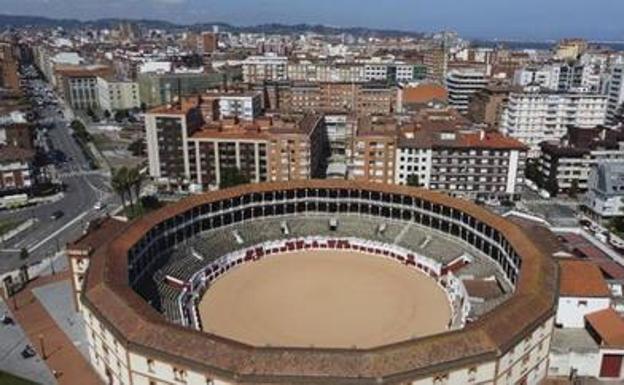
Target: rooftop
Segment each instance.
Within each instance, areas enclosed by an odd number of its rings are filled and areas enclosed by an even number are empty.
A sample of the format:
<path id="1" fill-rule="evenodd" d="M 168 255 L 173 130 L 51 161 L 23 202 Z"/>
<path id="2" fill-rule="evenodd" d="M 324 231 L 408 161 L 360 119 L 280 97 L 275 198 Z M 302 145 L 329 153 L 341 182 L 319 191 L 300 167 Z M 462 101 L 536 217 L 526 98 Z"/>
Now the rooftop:
<path id="1" fill-rule="evenodd" d="M 598 266 L 591 262 L 579 260 L 559 260 L 560 270 L 560 286 L 559 290 L 561 296 L 580 297 L 609 297 L 611 293 L 605 280 Z"/>
<path id="2" fill-rule="evenodd" d="M 341 383 L 340 379 L 357 379 L 358 384 L 376 384 L 381 377 L 385 383 L 400 383 L 409 375 L 429 374 L 435 370 L 472 364 L 475 359 L 492 358 L 519 342 L 538 325 L 552 317 L 554 309 L 557 275 L 556 265 L 530 232 L 474 204 L 429 191 L 400 186 L 394 186 L 371 183 L 327 180 L 246 185 L 188 198 L 145 216 L 134 222 L 119 236 L 95 252 L 86 282 L 84 302 L 88 309 L 97 313 L 105 324 L 138 350 L 176 360 L 181 364 L 204 372 L 218 370 L 224 377 L 237 378 L 239 382 L 261 382 L 284 381 L 294 375 L 311 383 Z M 451 208 L 458 209 L 501 231 L 524 261 L 515 294 L 501 305 L 460 331 L 441 334 L 373 349 L 351 350 L 301 349 L 258 347 L 253 348 L 224 338 L 176 326 L 164 321 L 162 314 L 151 308 L 128 284 L 127 254 L 130 247 L 140 240 L 149 230 L 164 220 L 203 204 L 251 193 L 298 188 L 349 189 L 363 189 L 388 194 L 406 194 Z"/>
<path id="3" fill-rule="evenodd" d="M 586 315 L 585 318 L 590 327 L 601 338 L 601 345 L 611 347 L 624 348 L 624 320 L 612 307 L 604 310 L 599 311 Z"/>

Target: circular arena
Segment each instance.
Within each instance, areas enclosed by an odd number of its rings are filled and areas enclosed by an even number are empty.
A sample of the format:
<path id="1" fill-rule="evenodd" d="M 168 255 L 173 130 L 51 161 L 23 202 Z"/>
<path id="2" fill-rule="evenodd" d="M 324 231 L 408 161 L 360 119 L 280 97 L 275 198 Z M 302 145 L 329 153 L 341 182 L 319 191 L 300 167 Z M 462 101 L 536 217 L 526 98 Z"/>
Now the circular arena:
<path id="1" fill-rule="evenodd" d="M 278 346 L 325 347 L 372 347 L 392 343 L 445 331 L 452 314 L 444 290 L 429 276 L 419 273 L 386 259 L 353 251 L 301 251 L 291 255 L 283 254 L 254 263 L 228 273 L 206 292 L 199 307 L 203 330 L 258 346 L 274 345 Z"/>
<path id="2" fill-rule="evenodd" d="M 546 374 L 556 290 L 556 267 L 536 229 L 509 221 L 471 203 L 433 192 L 405 187 L 341 181 L 302 181 L 298 182 L 249 185 L 186 198 L 125 226 L 108 245 L 94 252 L 80 303 L 91 334 L 90 351 L 95 369 L 110 383 L 250 383 L 356 383 L 361 384 L 400 383 L 446 384 L 485 383 L 538 383 Z"/>

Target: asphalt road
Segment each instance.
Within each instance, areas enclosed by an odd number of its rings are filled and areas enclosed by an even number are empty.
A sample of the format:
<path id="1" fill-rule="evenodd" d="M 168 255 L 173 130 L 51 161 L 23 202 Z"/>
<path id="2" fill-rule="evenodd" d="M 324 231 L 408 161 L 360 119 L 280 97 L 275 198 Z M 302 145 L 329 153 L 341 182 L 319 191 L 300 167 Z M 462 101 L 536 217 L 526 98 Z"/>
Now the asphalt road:
<path id="1" fill-rule="evenodd" d="M 63 248 L 66 243 L 80 236 L 86 227 L 89 221 L 105 214 L 105 210 L 94 210 L 94 204 L 99 201 L 107 203 L 106 208 L 111 209 L 115 198 L 110 187 L 110 177 L 102 172 L 94 172 L 89 169 L 88 163 L 79 146 L 72 136 L 68 124 L 73 115 L 69 109 L 65 108 L 63 115 L 58 113 L 59 107 L 51 107 L 41 110 L 42 120 L 53 125 L 48 134 L 54 149 L 62 151 L 68 160 L 58 168 L 61 178 L 67 187 L 64 197 L 57 202 L 41 204 L 37 206 L 8 211 L 0 211 L 0 220 L 11 219 L 21 220 L 36 219 L 35 225 L 0 246 L 0 273 L 18 268 L 25 263 L 33 263 L 49 257 Z M 21 248 L 26 248 L 29 252 L 29 258 L 23 262 L 19 256 Z M 52 214 L 60 209 L 64 214 L 61 218 L 53 219 Z M 44 84 L 40 80 L 35 83 Z"/>

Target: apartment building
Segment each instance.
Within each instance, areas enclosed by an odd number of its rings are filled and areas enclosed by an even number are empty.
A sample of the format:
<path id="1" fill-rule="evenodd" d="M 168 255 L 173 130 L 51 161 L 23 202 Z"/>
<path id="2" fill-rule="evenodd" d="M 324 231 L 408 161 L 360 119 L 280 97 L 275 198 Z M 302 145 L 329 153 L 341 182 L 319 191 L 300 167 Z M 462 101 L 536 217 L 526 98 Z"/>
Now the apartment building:
<path id="1" fill-rule="evenodd" d="M 573 39 L 562 39 L 557 45 L 554 50 L 554 57 L 558 59 L 565 60 L 573 60 L 577 58 L 588 49 L 589 45 L 587 41 L 583 39 L 571 38 Z"/>
<path id="2" fill-rule="evenodd" d="M 171 72 L 147 72 L 138 74 L 137 80 L 139 87 L 140 101 L 150 108 L 155 107 L 174 102 L 178 96 L 187 97 L 199 94 L 211 89 L 219 87 L 226 83 L 231 82 L 231 74 L 224 72 L 180 73 Z"/>
<path id="3" fill-rule="evenodd" d="M 98 91 L 102 93 L 100 100 L 102 110 L 114 111 L 135 109 L 141 106 L 139 87 L 138 83 L 133 81 L 108 79 L 99 78 L 98 80 L 100 89 Z"/>
<path id="4" fill-rule="evenodd" d="M 447 76 L 447 52 L 445 47 L 435 47 L 425 51 L 423 55 L 423 62 L 427 70 L 426 77 L 427 81 L 437 82 L 441 84 L 443 83 Z"/>
<path id="5" fill-rule="evenodd" d="M 389 114 L 401 110 L 401 104 L 402 90 L 399 86 L 382 83 L 342 83 L 338 82 L 312 83 L 286 82 L 282 83 L 276 83 L 255 87 L 254 90 L 262 92 L 264 99 L 263 104 L 269 109 L 290 112 L 312 111 L 325 113 L 330 112 L 350 112 L 364 115 L 381 114 Z"/>
<path id="6" fill-rule="evenodd" d="M 189 143 L 188 138 L 201 128 L 203 121 L 200 110 L 195 103 L 186 100 L 176 106 L 168 105 L 150 110 L 145 116 L 146 141 L 147 147 L 149 175 L 158 183 L 176 186 L 186 186 L 190 184 L 191 167 L 188 156 L 189 150 Z"/>
<path id="7" fill-rule="evenodd" d="M 600 68 L 593 64 L 576 61 L 574 62 L 550 63 L 542 65 L 533 65 L 521 68 L 515 71 L 514 76 L 514 84 L 520 86 L 527 86 L 536 85 L 554 91 L 559 91 L 563 92 L 578 89 L 584 89 L 591 92 L 599 92 L 601 84 Z"/>
<path id="8" fill-rule="evenodd" d="M 352 139 L 351 145 L 347 150 L 347 154 L 351 179 L 369 181 L 389 184 L 394 183 L 395 161 L 395 156 L 397 137 L 397 124 L 392 120 L 382 118 L 364 117 L 359 119 L 358 118 L 356 135 Z"/>
<path id="9" fill-rule="evenodd" d="M 562 93 L 545 90 L 534 86 L 524 88 L 521 92 L 511 92 L 506 106 L 502 114 L 499 129 L 503 134 L 519 140 L 530 147 L 529 157 L 537 158 L 540 152 L 539 143 L 546 141 L 558 141 L 566 134 L 568 125 L 587 128 L 603 125 L 606 119 L 607 99 L 604 95 L 575 92 Z"/>
<path id="10" fill-rule="evenodd" d="M 453 71 L 449 72 L 446 78 L 446 85 L 448 92 L 448 101 L 449 105 L 455 108 L 462 113 L 466 114 L 472 97 L 475 93 L 487 86 L 488 80 L 484 72 L 469 70 L 464 71 Z"/>
<path id="11" fill-rule="evenodd" d="M 474 199 L 519 199 L 522 189 L 527 148 L 520 142 L 496 132 L 488 132 L 480 130 L 443 131 L 437 130 L 419 130 L 410 132 L 403 132 L 398 141 L 396 155 L 395 183 L 421 186 L 429 189 L 442 191 L 452 195 L 468 197 Z"/>
<path id="12" fill-rule="evenodd" d="M 624 63 L 613 67 L 610 74 L 607 91 L 608 95 L 608 102 L 607 121 L 611 124 L 615 123 L 624 116 Z"/>
<path id="13" fill-rule="evenodd" d="M 206 122 L 224 119 L 233 118 L 246 121 L 252 121 L 263 113 L 262 104 L 262 94 L 258 92 L 209 92 L 199 96 L 201 102 L 199 106 L 202 111 L 202 116 Z"/>
<path id="14" fill-rule="evenodd" d="M 268 131 L 271 126 L 270 120 L 260 119 L 254 122 L 242 122 L 235 119 L 226 119 L 208 123 L 188 138 L 188 152 L 184 158 L 188 160 L 190 166 L 188 178 L 190 182 L 190 189 L 196 191 L 205 191 L 218 188 L 227 172 L 237 170 L 248 179 L 250 183 L 257 183 L 269 181 L 268 159 L 269 155 L 270 135 Z"/>
<path id="15" fill-rule="evenodd" d="M 150 176 L 163 185 L 198 191 L 204 191 L 217 188 L 221 185 L 224 173 L 236 169 L 252 182 L 283 181 L 324 177 L 326 160 L 329 155 L 329 147 L 323 114 L 312 114 L 287 116 L 259 117 L 249 121 L 233 118 L 218 119 L 204 123 L 200 106 L 190 100 L 182 106 L 156 108 L 146 113 L 146 130 Z"/>
<path id="16" fill-rule="evenodd" d="M 249 83 L 261 83 L 267 81 L 280 81 L 288 79 L 288 58 L 284 56 L 279 56 L 272 53 L 268 53 L 263 56 L 251 56 L 242 61 L 243 77 L 244 82 Z"/>
<path id="17" fill-rule="evenodd" d="M 466 116 L 475 123 L 485 124 L 490 128 L 497 129 L 500 122 L 503 111 L 508 101 L 509 95 L 514 88 L 504 84 L 491 84 L 473 94 L 470 102 L 468 106 Z"/>
<path id="18" fill-rule="evenodd" d="M 287 76 L 288 80 L 298 82 L 339 82 L 358 83 L 366 81 L 365 67 L 361 64 L 349 63 L 334 63 L 329 61 L 319 60 L 301 60 L 299 61 L 289 61 L 287 69 Z"/>
<path id="19" fill-rule="evenodd" d="M 100 110 L 102 106 L 107 107 L 109 98 L 108 92 L 107 83 L 104 79 L 112 75 L 111 67 L 99 65 L 92 65 L 90 66 L 66 66 L 56 69 L 55 72 L 57 78 L 62 87 L 63 96 L 72 108 L 78 110 Z"/>
<path id="20" fill-rule="evenodd" d="M 200 39 L 200 43 L 199 52 L 205 54 L 209 54 L 214 52 L 218 50 L 218 44 L 219 40 L 218 38 L 218 34 L 213 32 L 202 32 Z"/>
<path id="21" fill-rule="evenodd" d="M 589 128 L 569 127 L 566 135 L 559 142 L 545 142 L 540 145 L 541 153 L 538 163 L 538 168 L 540 175 L 540 182 L 544 186 L 556 187 L 557 192 L 569 193 L 572 187 L 578 192 L 587 191 L 589 175 L 592 168 L 603 162 L 624 161 L 624 125 L 616 128 L 599 127 Z"/>
<path id="22" fill-rule="evenodd" d="M 3 88 L 11 90 L 19 90 L 19 73 L 18 75 L 19 60 L 16 45 L 11 42 L 0 41 L 0 88 Z"/>
<path id="23" fill-rule="evenodd" d="M 324 178 L 330 153 L 329 143 L 323 115 L 310 113 L 301 117 L 275 120 L 270 130 L 271 138 L 269 150 L 269 172 L 271 181 L 285 181 Z"/>

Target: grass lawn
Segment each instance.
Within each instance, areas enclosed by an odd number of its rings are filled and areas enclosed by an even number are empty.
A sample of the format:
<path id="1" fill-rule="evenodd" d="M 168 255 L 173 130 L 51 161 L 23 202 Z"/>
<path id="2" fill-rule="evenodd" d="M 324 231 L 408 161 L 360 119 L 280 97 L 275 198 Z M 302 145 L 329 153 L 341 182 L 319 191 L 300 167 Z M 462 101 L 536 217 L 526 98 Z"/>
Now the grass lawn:
<path id="1" fill-rule="evenodd" d="M 16 376 L 0 371 L 0 385 L 38 385 L 35 383 Z"/>
<path id="2" fill-rule="evenodd" d="M 0 221 L 0 236 L 1 236 L 18 227 L 21 223 L 21 222 L 8 219 L 6 220 Z"/>

